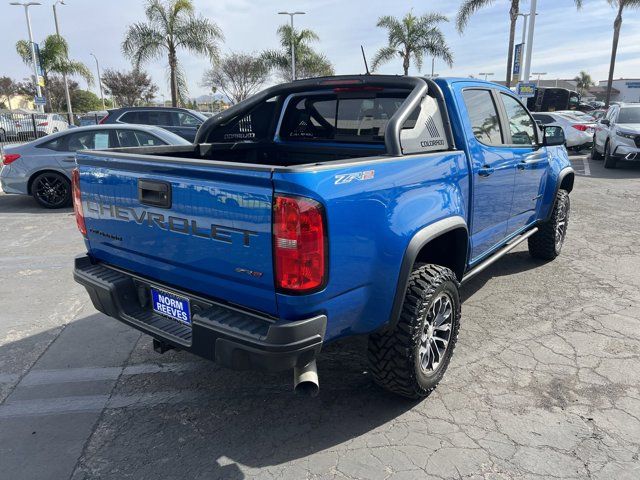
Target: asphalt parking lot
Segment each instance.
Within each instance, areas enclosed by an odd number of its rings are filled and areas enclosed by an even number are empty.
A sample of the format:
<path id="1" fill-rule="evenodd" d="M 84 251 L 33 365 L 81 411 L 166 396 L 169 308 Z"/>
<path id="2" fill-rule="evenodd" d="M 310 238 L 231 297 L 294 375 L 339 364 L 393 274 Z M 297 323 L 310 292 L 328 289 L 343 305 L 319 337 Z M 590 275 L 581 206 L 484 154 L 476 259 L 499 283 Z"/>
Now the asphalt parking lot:
<path id="1" fill-rule="evenodd" d="M 293 396 L 291 374 L 271 375 L 232 372 L 182 352 L 154 353 L 150 339 L 95 311 L 83 289 L 71 280 L 72 258 L 85 250 L 71 211 L 43 211 L 31 199 L 0 194 L 0 473 L 2 479 L 161 479 L 326 478 L 405 479 L 428 478 L 562 478 L 639 479 L 640 470 L 640 165 L 604 171 L 601 162 L 574 155 L 571 159 L 579 175 L 573 195 L 569 233 L 561 258 L 547 264 L 532 260 L 521 246 L 463 287 L 463 323 L 458 346 L 447 375 L 435 393 L 420 403 L 398 399 L 374 387 L 367 373 L 363 341 L 329 346 L 319 361 L 321 394 L 312 400 Z"/>

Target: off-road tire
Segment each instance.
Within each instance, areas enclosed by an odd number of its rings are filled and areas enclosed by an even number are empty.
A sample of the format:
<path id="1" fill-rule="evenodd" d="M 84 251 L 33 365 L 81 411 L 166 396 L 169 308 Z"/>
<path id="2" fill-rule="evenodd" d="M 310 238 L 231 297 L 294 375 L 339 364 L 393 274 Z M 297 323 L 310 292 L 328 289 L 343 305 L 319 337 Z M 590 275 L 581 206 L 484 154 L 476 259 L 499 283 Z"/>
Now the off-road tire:
<path id="1" fill-rule="evenodd" d="M 596 146 L 595 137 L 594 138 L 594 139 L 591 151 L 591 159 L 596 160 L 602 160 L 603 156 L 597 150 Z"/>
<path id="2" fill-rule="evenodd" d="M 394 328 L 383 332 L 373 334 L 369 336 L 368 355 L 371 373 L 375 382 L 390 392 L 413 399 L 426 397 L 434 390 L 445 374 L 456 344 L 461 321 L 461 305 L 458 290 L 458 282 L 454 273 L 446 267 L 430 264 L 416 264 L 411 274 L 399 320 Z M 451 325 L 448 343 L 439 363 L 431 372 L 424 371 L 420 365 L 421 359 L 419 352 L 427 316 L 435 301 L 444 294 L 451 300 Z"/>
<path id="3" fill-rule="evenodd" d="M 616 160 L 611 154 L 609 141 L 605 144 L 604 157 L 604 168 L 608 169 L 612 169 L 616 168 Z"/>
<path id="4" fill-rule="evenodd" d="M 532 235 L 528 240 L 528 247 L 530 255 L 535 258 L 547 260 L 554 260 L 560 253 L 564 242 L 569 221 L 570 205 L 569 193 L 565 190 L 560 189 L 557 194 L 553 210 L 550 219 L 539 226 L 539 231 Z"/>

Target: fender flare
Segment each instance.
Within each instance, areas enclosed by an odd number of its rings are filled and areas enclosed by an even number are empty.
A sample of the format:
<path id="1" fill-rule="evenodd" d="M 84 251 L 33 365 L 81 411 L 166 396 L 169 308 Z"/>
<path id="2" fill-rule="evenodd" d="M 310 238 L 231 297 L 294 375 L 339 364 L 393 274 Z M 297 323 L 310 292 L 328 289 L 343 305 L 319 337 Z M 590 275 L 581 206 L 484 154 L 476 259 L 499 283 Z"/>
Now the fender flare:
<path id="1" fill-rule="evenodd" d="M 553 201 L 545 217 L 541 223 L 549 221 L 553 212 L 554 207 L 558 192 L 561 186 L 563 181 L 568 175 L 572 175 L 575 180 L 575 170 L 571 167 L 567 166 L 559 172 L 554 191 Z M 573 182 L 571 188 L 568 192 L 572 191 L 573 187 Z"/>
<path id="2" fill-rule="evenodd" d="M 468 229 L 467 224 L 463 217 L 459 216 L 451 216 L 443 219 L 424 227 L 415 233 L 408 245 L 403 256 L 399 275 L 390 316 L 388 320 L 380 330 L 385 330 L 394 328 L 398 321 L 404 300 L 409 281 L 409 277 L 418 254 L 424 246 L 439 236 L 456 229 L 462 228 L 466 231 L 468 237 Z"/>

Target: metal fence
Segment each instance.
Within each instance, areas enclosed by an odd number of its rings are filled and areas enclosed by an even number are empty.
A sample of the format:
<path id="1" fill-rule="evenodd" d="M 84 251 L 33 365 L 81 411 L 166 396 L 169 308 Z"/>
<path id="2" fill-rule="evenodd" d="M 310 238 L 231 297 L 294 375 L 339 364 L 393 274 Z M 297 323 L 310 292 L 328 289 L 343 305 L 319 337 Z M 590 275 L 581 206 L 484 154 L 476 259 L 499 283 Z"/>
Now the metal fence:
<path id="1" fill-rule="evenodd" d="M 3 110 L 5 111 L 0 111 L 0 147 L 10 144 L 27 142 L 60 131 L 70 128 L 66 113 L 29 113 Z M 106 115 L 106 112 L 90 112 L 92 113 L 78 115 L 74 118 L 74 122 L 72 126 L 82 126 L 98 124 L 101 119 Z"/>

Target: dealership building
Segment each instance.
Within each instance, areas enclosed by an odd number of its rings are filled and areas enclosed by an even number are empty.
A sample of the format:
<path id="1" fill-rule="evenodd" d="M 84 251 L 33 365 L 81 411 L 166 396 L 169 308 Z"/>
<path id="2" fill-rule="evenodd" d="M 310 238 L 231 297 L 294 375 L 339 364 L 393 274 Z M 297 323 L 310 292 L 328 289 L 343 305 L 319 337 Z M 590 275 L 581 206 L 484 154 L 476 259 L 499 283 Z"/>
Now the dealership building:
<path id="1" fill-rule="evenodd" d="M 612 90 L 611 101 L 622 102 L 640 102 L 640 78 L 635 78 L 631 79 L 614 79 L 612 83 Z M 589 91 L 599 97 L 606 91 L 607 81 L 600 81 L 597 87 L 591 88 Z"/>

